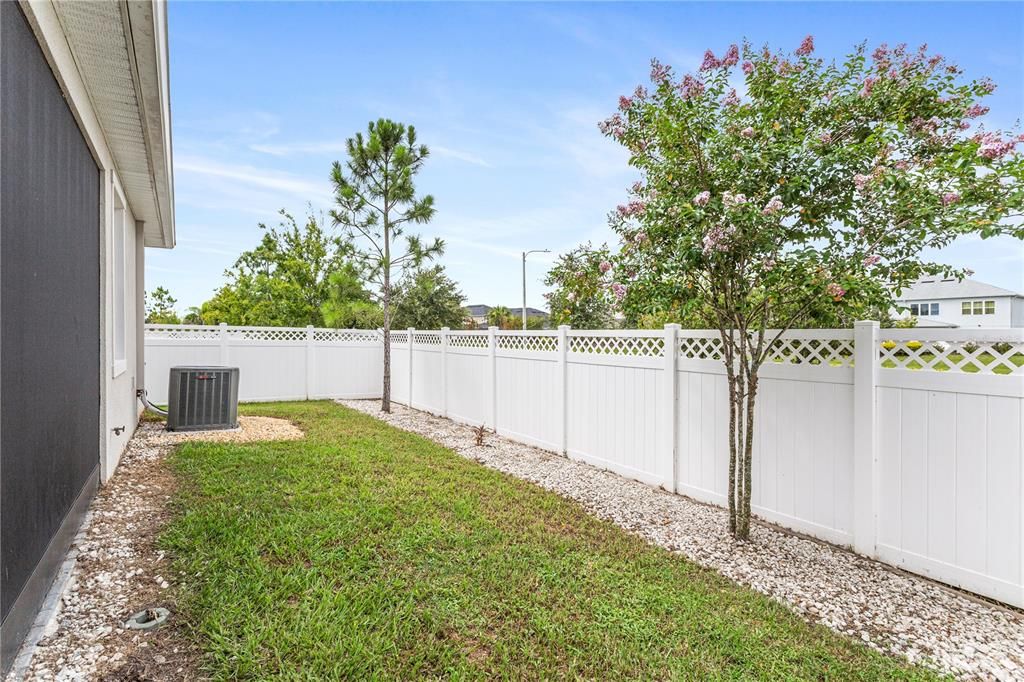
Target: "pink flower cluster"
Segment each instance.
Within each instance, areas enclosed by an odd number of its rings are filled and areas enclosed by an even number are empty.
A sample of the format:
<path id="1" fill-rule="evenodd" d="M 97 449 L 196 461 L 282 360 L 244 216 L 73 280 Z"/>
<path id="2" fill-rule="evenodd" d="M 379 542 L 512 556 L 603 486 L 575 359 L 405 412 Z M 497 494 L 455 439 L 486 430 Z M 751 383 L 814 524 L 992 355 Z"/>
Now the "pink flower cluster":
<path id="1" fill-rule="evenodd" d="M 702 71 L 707 71 L 722 67 L 731 67 L 738 63 L 739 59 L 739 50 L 737 44 L 731 44 L 723 57 L 720 61 L 710 49 L 706 50 L 703 60 L 699 70 Z"/>
<path id="2" fill-rule="evenodd" d="M 697 97 L 704 93 L 705 88 L 704 83 L 699 79 L 687 73 L 678 87 L 680 93 L 684 99 L 689 99 Z"/>
<path id="3" fill-rule="evenodd" d="M 870 95 L 874 87 L 878 80 L 876 77 L 869 76 L 864 80 L 862 89 L 860 93 L 861 97 L 866 97 Z"/>
<path id="4" fill-rule="evenodd" d="M 876 254 L 871 254 L 873 255 L 869 255 L 863 259 L 863 264 L 866 268 L 874 265 L 881 261 L 881 257 Z"/>
<path id="5" fill-rule="evenodd" d="M 701 71 L 707 71 L 712 70 L 721 66 L 721 62 L 717 59 L 712 50 L 708 49 L 704 55 L 703 61 L 699 69 Z"/>
<path id="6" fill-rule="evenodd" d="M 709 203 L 711 195 L 709 191 L 705 190 L 696 195 L 693 200 L 694 205 L 700 207 L 704 207 Z"/>
<path id="7" fill-rule="evenodd" d="M 611 263 L 607 261 L 602 261 L 599 265 L 599 269 L 602 274 L 608 272 L 612 267 Z"/>
<path id="8" fill-rule="evenodd" d="M 624 218 L 634 217 L 642 214 L 645 208 L 645 203 L 638 200 L 634 200 L 625 205 L 619 205 L 617 208 L 618 214 Z"/>
<path id="9" fill-rule="evenodd" d="M 611 285 L 611 289 L 616 298 L 620 300 L 624 298 L 627 292 L 625 285 L 618 283 L 614 283 Z"/>
<path id="10" fill-rule="evenodd" d="M 871 179 L 871 176 L 862 174 L 856 174 L 853 179 L 855 185 L 858 190 L 863 191 Z"/>
<path id="11" fill-rule="evenodd" d="M 733 87 L 723 100 L 723 103 L 727 106 L 737 106 L 741 102 L 737 92 Z"/>
<path id="12" fill-rule="evenodd" d="M 1024 138 L 1010 139 L 1004 140 L 998 133 L 992 132 L 980 132 L 971 139 L 979 144 L 978 155 L 989 160 L 994 160 L 1002 157 L 1012 152 L 1018 142 L 1024 141 Z"/>
<path id="13" fill-rule="evenodd" d="M 809 34 L 803 40 L 800 46 L 795 53 L 799 56 L 808 56 L 814 52 L 814 41 L 813 36 Z"/>
<path id="14" fill-rule="evenodd" d="M 632 99 L 624 95 L 619 97 L 619 102 L 618 107 L 621 111 L 625 112 L 629 110 L 632 105 Z"/>
<path id="15" fill-rule="evenodd" d="M 602 134 L 610 135 L 617 139 L 621 139 L 625 134 L 625 124 L 620 114 L 616 114 L 599 123 L 598 127 Z"/>
<path id="16" fill-rule="evenodd" d="M 754 70 L 754 64 L 750 61 L 744 61 L 741 67 L 745 75 L 750 75 Z"/>
<path id="17" fill-rule="evenodd" d="M 741 193 L 734 193 L 727 191 L 722 194 L 723 205 L 727 208 L 732 208 L 746 204 L 749 201 L 745 194 Z"/>
<path id="18" fill-rule="evenodd" d="M 784 205 L 781 198 L 777 195 L 771 198 L 762 209 L 762 215 L 769 216 L 776 214 L 784 209 Z"/>
<path id="19" fill-rule="evenodd" d="M 982 92 L 986 94 L 990 94 L 995 91 L 996 85 L 992 79 L 987 76 L 980 81 L 978 85 Z"/>
<path id="20" fill-rule="evenodd" d="M 960 201 L 961 197 L 959 193 L 952 191 L 946 192 L 941 195 L 941 202 L 943 206 L 948 206 L 952 204 Z"/>
<path id="21" fill-rule="evenodd" d="M 977 104 L 974 104 L 966 110 L 964 115 L 968 118 L 976 118 L 982 116 L 986 114 L 990 111 L 990 107 Z"/>
<path id="22" fill-rule="evenodd" d="M 646 242 L 648 238 L 646 232 L 642 231 L 639 231 L 634 235 L 633 242 L 639 245 Z"/>
<path id="23" fill-rule="evenodd" d="M 729 67 L 736 65 L 739 61 L 739 50 L 737 44 L 731 44 L 727 50 L 721 61 L 722 66 Z"/>
<path id="24" fill-rule="evenodd" d="M 823 131 L 819 136 L 819 141 L 824 145 L 829 145 L 832 141 L 832 134 L 828 131 Z"/>
<path id="25" fill-rule="evenodd" d="M 826 289 L 826 293 L 833 298 L 834 301 L 840 301 L 847 291 L 842 286 L 834 282 L 827 285 Z"/>
<path id="26" fill-rule="evenodd" d="M 651 67 L 650 78 L 653 83 L 660 84 L 670 79 L 671 71 L 669 66 L 663 64 L 656 59 L 651 59 Z"/>
<path id="27" fill-rule="evenodd" d="M 733 226 L 725 227 L 717 225 L 709 230 L 703 237 L 703 254 L 708 255 L 714 252 L 723 252 L 728 250 L 727 238 L 733 234 L 734 230 Z"/>
<path id="28" fill-rule="evenodd" d="M 740 131 L 740 135 L 746 138 L 753 138 L 755 134 L 755 130 L 749 126 Z"/>

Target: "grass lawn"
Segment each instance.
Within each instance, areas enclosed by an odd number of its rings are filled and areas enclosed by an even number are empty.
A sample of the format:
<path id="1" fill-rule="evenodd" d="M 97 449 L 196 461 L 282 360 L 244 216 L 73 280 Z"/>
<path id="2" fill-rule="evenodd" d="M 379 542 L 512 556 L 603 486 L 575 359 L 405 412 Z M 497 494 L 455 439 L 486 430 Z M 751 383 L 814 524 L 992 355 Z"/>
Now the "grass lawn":
<path id="1" fill-rule="evenodd" d="M 182 482 L 175 519 L 161 539 L 181 573 L 177 599 L 205 654 L 209 674 L 217 678 L 281 678 L 301 679 L 453 677 L 759 679 L 932 679 L 932 675 L 801 620 L 781 605 L 587 515 L 577 504 L 463 458 L 432 442 L 329 402 L 245 405 L 244 413 L 290 418 L 307 431 L 306 440 L 256 444 L 184 443 L 171 461 Z"/>

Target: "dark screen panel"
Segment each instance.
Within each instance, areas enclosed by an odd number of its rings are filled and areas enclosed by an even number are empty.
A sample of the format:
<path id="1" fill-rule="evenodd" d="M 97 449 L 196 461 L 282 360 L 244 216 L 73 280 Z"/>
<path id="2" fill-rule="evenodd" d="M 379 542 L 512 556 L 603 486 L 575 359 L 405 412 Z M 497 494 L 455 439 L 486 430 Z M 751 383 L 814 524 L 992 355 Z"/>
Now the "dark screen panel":
<path id="1" fill-rule="evenodd" d="M 2 359 L 0 363 L 0 561 L 0 611 L 5 622 L 17 600 L 20 611 L 26 599 L 19 599 L 37 568 L 50 569 L 40 562 L 80 495 L 94 477 L 99 460 L 100 172 L 18 3 L 0 1 L 0 314 Z"/>

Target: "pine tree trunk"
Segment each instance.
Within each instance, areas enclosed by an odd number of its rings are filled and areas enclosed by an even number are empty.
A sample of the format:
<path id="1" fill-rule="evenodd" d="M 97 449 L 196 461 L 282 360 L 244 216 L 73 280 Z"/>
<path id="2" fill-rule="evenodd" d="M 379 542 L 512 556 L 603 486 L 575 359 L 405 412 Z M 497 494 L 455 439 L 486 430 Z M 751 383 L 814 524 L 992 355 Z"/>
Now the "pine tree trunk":
<path id="1" fill-rule="evenodd" d="M 386 270 L 384 274 L 383 311 L 383 338 L 384 345 L 383 362 L 383 378 L 381 411 L 385 413 L 391 413 L 391 358 L 390 339 L 391 335 L 390 282 L 389 274 Z M 412 343 L 411 337 L 407 342 Z"/>

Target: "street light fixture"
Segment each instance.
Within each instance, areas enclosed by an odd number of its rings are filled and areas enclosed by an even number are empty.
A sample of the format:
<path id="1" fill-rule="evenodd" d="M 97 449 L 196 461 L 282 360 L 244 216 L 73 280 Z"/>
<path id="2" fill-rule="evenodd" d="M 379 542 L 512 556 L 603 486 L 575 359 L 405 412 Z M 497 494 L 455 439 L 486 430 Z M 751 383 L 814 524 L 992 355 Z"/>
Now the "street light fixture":
<path id="1" fill-rule="evenodd" d="M 528 254 L 535 253 L 550 253 L 550 250 L 546 249 L 540 250 L 531 250 L 522 252 L 522 291 L 523 295 L 522 308 L 522 323 L 524 332 L 527 328 L 527 317 L 526 294 L 526 258 Z"/>

